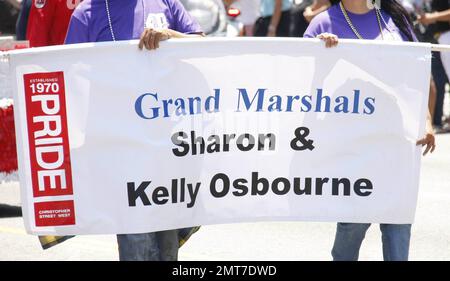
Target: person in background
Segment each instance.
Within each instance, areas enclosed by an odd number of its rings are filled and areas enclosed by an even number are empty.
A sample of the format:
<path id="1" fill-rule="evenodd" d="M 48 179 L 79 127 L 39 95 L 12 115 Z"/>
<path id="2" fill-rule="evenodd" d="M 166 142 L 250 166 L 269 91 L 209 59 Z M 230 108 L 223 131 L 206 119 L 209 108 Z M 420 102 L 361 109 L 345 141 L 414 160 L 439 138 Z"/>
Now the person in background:
<path id="1" fill-rule="evenodd" d="M 253 36 L 254 25 L 256 20 L 260 17 L 260 0 L 223 0 L 227 8 L 235 8 L 240 10 L 241 14 L 236 19 L 244 25 L 244 36 Z"/>
<path id="2" fill-rule="evenodd" d="M 189 15 L 181 3 L 177 0 L 85 0 L 74 12 L 71 19 L 65 43 L 70 44 L 90 42 L 98 42 L 140 39 L 138 47 L 144 49 L 153 50 L 158 48 L 161 41 L 173 38 L 199 38 L 204 36 L 199 24 Z M 119 250 L 119 257 L 121 261 L 130 260 L 164 261 L 174 261 L 178 259 L 179 238 L 186 235 L 181 232 L 191 233 L 191 229 L 178 229 L 165 231 L 139 234 L 121 234 L 117 235 Z"/>
<path id="3" fill-rule="evenodd" d="M 291 13 L 291 9 L 293 5 L 293 0 L 261 0 L 260 10 L 261 12 L 261 17 L 257 19 L 254 29 L 254 36 L 263 37 L 290 37 Z"/>
<path id="4" fill-rule="evenodd" d="M 328 0 L 306 0 L 295 6 L 292 10 L 292 15 L 291 30 L 290 32 L 292 37 L 302 37 L 308 26 L 310 22 L 315 16 L 328 9 L 332 5 Z"/>
<path id="5" fill-rule="evenodd" d="M 15 31 L 15 24 L 17 20 L 20 9 L 20 1 L 18 0 L 0 0 L 0 36 L 7 35 L 14 35 Z"/>
<path id="6" fill-rule="evenodd" d="M 306 8 L 303 14 L 304 17 L 307 22 L 310 23 L 313 18 L 322 12 L 327 10 L 331 5 L 330 1 L 328 0 L 315 0 L 310 6 L 306 7 Z"/>
<path id="7" fill-rule="evenodd" d="M 0 0 L 3 1 L 7 3 L 9 3 L 9 5 L 11 5 L 14 9 L 18 11 L 19 9 L 20 11 L 21 5 L 22 0 Z"/>
<path id="8" fill-rule="evenodd" d="M 304 12 L 306 8 L 313 4 L 314 0 L 303 0 L 301 1 L 297 0 L 296 2 L 295 0 L 291 11 L 291 19 L 290 36 L 293 37 L 303 37 L 303 35 L 307 28 L 309 24 L 306 20 L 304 16 Z"/>
<path id="9" fill-rule="evenodd" d="M 71 16 L 74 10 L 82 0 L 33 0 L 28 19 L 26 38 L 30 43 L 30 47 L 39 47 L 64 44 L 64 41 L 66 36 L 67 30 Z"/>
<path id="10" fill-rule="evenodd" d="M 34 0 L 22 0 L 21 10 L 20 10 L 18 18 L 16 25 L 16 39 L 19 40 L 26 40 L 26 34 L 29 15 L 33 1 Z"/>
<path id="11" fill-rule="evenodd" d="M 338 45 L 338 38 L 377 40 L 412 41 L 416 41 L 409 15 L 396 0 L 381 1 L 381 6 L 377 8 L 377 2 L 372 2 L 373 6 L 369 6 L 367 0 L 332 0 L 333 6 L 313 19 L 304 36 L 310 38 L 319 38 L 325 41 L 326 47 L 332 47 Z M 360 247 L 371 224 L 367 223 L 338 223 L 332 254 L 334 261 L 341 261 L 358 260 Z M 382 233 L 383 255 L 385 261 L 408 261 L 411 231 L 411 224 L 381 224 L 380 229 Z M 427 123 L 427 129 L 425 137 L 418 141 L 417 145 L 427 146 L 424 153 L 433 152 L 435 148 L 435 139 L 431 123 L 431 119 L 428 114 Z"/>
<path id="12" fill-rule="evenodd" d="M 424 5 L 431 1 L 424 0 L 425 2 L 421 10 L 422 12 L 418 11 L 417 19 L 424 27 L 424 41 L 433 43 L 446 44 L 450 44 L 450 1 L 446 0 L 432 0 L 430 5 Z M 433 52 L 432 71 L 436 86 L 436 102 L 433 119 L 433 125 L 436 133 L 446 133 L 450 132 L 450 119 L 443 123 L 444 115 L 445 84 L 449 83 L 450 65 L 450 55 L 446 52 Z"/>

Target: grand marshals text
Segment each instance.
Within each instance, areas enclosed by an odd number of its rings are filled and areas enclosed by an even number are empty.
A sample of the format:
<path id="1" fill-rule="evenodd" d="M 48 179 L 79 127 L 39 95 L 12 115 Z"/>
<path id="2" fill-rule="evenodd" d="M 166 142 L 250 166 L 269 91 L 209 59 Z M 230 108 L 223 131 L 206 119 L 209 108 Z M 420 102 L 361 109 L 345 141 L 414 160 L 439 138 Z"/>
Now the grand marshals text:
<path id="1" fill-rule="evenodd" d="M 270 193 L 282 196 L 292 192 L 297 195 L 316 196 L 321 196 L 326 193 L 335 196 L 349 196 L 353 195 L 364 197 L 372 195 L 373 185 L 369 179 L 361 178 L 353 181 L 347 178 L 309 177 L 295 177 L 291 179 L 280 177 L 270 180 L 261 175 L 258 171 L 253 171 L 243 178 L 231 179 L 226 173 L 219 173 L 212 176 L 209 185 L 210 194 L 215 198 L 222 198 L 228 196 L 263 196 Z M 375 97 L 364 97 L 360 90 L 356 89 L 348 96 L 344 95 L 332 98 L 324 93 L 323 89 L 317 89 L 314 95 L 269 95 L 267 89 L 259 89 L 252 93 L 246 89 L 242 88 L 236 90 L 236 112 L 285 112 L 350 114 L 371 115 L 375 113 Z M 175 145 L 171 152 L 177 157 L 192 155 L 226 152 L 230 152 L 230 143 L 234 140 L 237 148 L 243 152 L 252 150 L 265 151 L 274 151 L 276 146 L 276 137 L 273 133 L 261 134 L 254 136 L 250 134 L 226 134 L 222 136 L 213 135 L 206 138 L 198 137 L 195 131 L 187 132 L 175 132 L 171 137 L 171 142 Z M 214 89 L 214 94 L 203 99 L 199 97 L 194 97 L 170 99 L 161 99 L 157 93 L 145 93 L 138 97 L 135 103 L 135 112 L 140 118 L 151 120 L 176 116 L 185 116 L 220 112 L 221 89 Z M 152 181 L 132 182 L 127 182 L 128 198 L 128 205 L 132 207 L 136 206 L 138 200 L 145 206 L 184 203 L 188 209 L 194 207 L 203 182 L 187 182 L 186 178 L 170 179 L 170 186 L 152 186 Z M 294 129 L 290 148 L 294 151 L 315 150 L 314 141 L 309 139 L 310 129 L 306 127 L 299 127 Z"/>
<path id="2" fill-rule="evenodd" d="M 248 111 L 263 112 L 300 112 L 304 113 L 313 112 L 318 113 L 327 112 L 325 113 L 357 114 L 372 115 L 375 111 L 375 97 L 362 97 L 361 91 L 357 89 L 349 96 L 343 95 L 332 99 L 329 95 L 324 94 L 323 89 L 317 89 L 315 95 L 267 95 L 267 89 L 258 89 L 255 94 L 250 94 L 245 88 L 237 89 L 236 101 L 236 112 Z M 199 97 L 180 98 L 172 99 L 160 99 L 157 93 L 146 93 L 138 97 L 135 103 L 135 110 L 138 116 L 144 119 L 148 119 L 167 118 L 173 115 L 178 116 L 195 115 L 199 114 L 220 112 L 220 107 L 221 89 L 214 89 L 214 95 L 208 97 L 203 100 Z"/>

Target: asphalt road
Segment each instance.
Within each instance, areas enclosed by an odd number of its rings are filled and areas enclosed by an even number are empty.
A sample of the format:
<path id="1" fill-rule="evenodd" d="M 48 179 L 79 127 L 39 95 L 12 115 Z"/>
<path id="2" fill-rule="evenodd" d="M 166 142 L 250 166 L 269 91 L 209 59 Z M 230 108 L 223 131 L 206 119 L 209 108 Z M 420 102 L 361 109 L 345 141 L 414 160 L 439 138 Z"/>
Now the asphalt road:
<path id="1" fill-rule="evenodd" d="M 192 260 L 262 260 L 331 260 L 330 254 L 335 232 L 335 223 L 278 222 L 276 223 L 261 223 L 203 226 L 200 231 L 193 236 L 180 251 L 179 260 Z M 413 225 L 410 255 L 410 260 L 450 260 L 450 134 L 437 136 L 438 150 L 432 155 L 423 159 L 422 163 L 420 192 L 415 224 Z M 4 205 L 20 206 L 20 195 L 18 183 L 5 185 L 0 183 L 0 211 L 0 260 L 118 260 L 116 237 L 112 235 L 98 236 L 82 236 L 76 237 L 48 250 L 42 250 L 37 238 L 26 234 L 21 217 L 4 217 L 17 215 L 19 209 Z M 370 228 L 361 250 L 360 260 L 382 260 L 381 237 L 377 224 Z"/>

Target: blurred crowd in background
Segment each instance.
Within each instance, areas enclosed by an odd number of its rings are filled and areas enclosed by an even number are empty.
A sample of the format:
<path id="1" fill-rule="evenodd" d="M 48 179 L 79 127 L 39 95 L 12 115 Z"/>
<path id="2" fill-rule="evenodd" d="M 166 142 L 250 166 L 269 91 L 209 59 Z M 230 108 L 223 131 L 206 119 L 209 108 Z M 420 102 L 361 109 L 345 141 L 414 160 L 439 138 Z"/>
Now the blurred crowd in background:
<path id="1" fill-rule="evenodd" d="M 331 5 L 330 0 L 180 0 L 185 7 L 200 24 L 207 36 L 224 36 L 233 37 L 237 36 L 302 37 L 310 21 L 318 14 L 328 9 Z M 82 0 L 0 0 L 0 36 L 14 36 L 18 40 L 28 40 L 31 47 L 36 47 L 63 44 L 72 12 Z M 450 21 L 437 17 L 438 12 L 443 13 L 450 10 L 450 0 L 398 0 L 412 16 L 416 34 L 420 41 L 426 42 L 450 44 Z M 449 80 L 446 70 L 445 65 L 450 65 L 450 53 L 433 53 L 432 73 L 434 81 L 430 95 L 430 110 L 433 116 L 433 123 L 436 134 L 450 132 L 450 119 L 444 115 L 444 102 Z"/>

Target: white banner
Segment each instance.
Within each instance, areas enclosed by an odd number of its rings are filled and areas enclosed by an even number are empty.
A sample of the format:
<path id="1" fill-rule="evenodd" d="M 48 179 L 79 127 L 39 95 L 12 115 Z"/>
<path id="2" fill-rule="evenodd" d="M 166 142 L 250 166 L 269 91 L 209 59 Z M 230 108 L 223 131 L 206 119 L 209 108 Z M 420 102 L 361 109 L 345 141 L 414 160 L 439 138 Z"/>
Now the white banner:
<path id="1" fill-rule="evenodd" d="M 199 39 L 166 41 L 157 52 L 139 51 L 135 42 L 88 44 L 11 52 L 10 60 L 16 92 L 15 113 L 24 218 L 28 232 L 35 234 L 80 234 L 139 233 L 210 224 L 280 220 L 346 222 L 413 223 L 419 183 L 421 149 L 415 143 L 424 134 L 430 75 L 430 44 L 407 44 L 342 40 L 338 48 L 328 49 L 316 40 L 288 39 Z"/>

